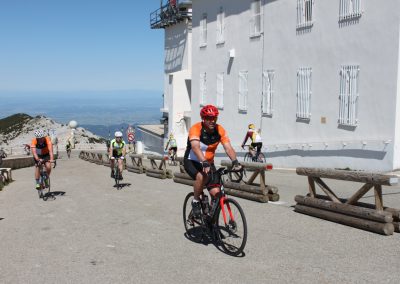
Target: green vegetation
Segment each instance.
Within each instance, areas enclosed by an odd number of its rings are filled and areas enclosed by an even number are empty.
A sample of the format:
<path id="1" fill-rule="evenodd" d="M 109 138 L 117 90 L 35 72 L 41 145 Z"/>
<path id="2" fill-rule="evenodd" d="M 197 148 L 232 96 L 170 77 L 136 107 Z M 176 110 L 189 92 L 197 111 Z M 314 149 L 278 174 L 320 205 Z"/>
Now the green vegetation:
<path id="1" fill-rule="evenodd" d="M 3 119 L 0 119 L 0 134 L 4 135 L 16 130 L 22 130 L 23 125 L 33 118 L 32 117 L 26 114 L 20 113 L 9 116 Z"/>

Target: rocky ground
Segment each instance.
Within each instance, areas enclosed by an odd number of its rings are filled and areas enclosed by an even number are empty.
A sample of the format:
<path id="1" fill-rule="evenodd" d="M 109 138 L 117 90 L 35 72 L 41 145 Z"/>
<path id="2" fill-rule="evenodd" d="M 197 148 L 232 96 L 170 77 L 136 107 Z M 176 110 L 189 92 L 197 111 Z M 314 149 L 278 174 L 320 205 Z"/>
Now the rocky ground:
<path id="1" fill-rule="evenodd" d="M 53 136 L 53 142 L 57 136 L 58 146 L 60 149 L 64 149 L 66 143 L 71 134 L 72 129 L 66 124 L 61 124 L 45 116 L 40 116 L 32 117 L 26 114 L 16 114 L 0 120 L 0 148 L 2 148 L 9 154 L 22 154 L 24 151 L 24 144 L 30 144 L 36 129 L 42 129 Z M 104 139 L 81 127 L 77 127 L 74 134 L 76 143 L 76 149 L 105 148 L 105 141 Z"/>

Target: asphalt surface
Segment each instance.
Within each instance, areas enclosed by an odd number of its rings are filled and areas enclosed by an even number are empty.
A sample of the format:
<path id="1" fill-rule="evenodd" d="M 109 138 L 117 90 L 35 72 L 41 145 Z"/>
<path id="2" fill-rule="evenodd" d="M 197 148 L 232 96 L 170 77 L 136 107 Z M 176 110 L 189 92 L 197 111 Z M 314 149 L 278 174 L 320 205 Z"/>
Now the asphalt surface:
<path id="1" fill-rule="evenodd" d="M 128 184 L 121 190 L 116 190 L 108 168 L 79 160 L 76 154 L 69 160 L 63 155 L 51 175 L 52 190 L 66 193 L 48 201 L 40 200 L 34 188 L 33 167 L 13 171 L 14 182 L 5 187 L 0 193 L 0 283 L 294 283 L 400 283 L 400 234 L 384 236 L 300 214 L 293 211 L 295 194 L 306 194 L 308 189 L 306 178 L 298 176 L 292 171 L 273 170 L 267 174 L 267 183 L 279 187 L 280 202 L 264 204 L 237 198 L 245 212 L 248 223 L 249 234 L 244 257 L 229 256 L 210 243 L 203 244 L 195 243 L 186 238 L 182 218 L 182 207 L 184 198 L 191 188 L 185 185 L 176 184 L 171 180 L 161 180 L 125 171 L 123 183 Z M 400 187 L 383 187 L 385 206 L 400 207 Z M 361 184 L 345 182 L 326 182 L 334 188 L 338 188 L 343 197 L 350 196 Z M 362 202 L 373 202 L 373 195 L 368 193 Z"/>

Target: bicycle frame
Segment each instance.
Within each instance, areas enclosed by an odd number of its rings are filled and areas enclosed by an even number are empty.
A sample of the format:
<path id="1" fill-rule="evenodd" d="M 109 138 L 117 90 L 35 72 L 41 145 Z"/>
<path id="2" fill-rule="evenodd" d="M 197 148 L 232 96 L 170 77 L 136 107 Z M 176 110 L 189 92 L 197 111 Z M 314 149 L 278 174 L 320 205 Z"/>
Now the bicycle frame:
<path id="1" fill-rule="evenodd" d="M 225 211 L 225 201 L 227 197 L 226 196 L 222 180 L 222 176 L 230 172 L 240 172 L 242 171 L 238 171 L 223 169 L 224 168 L 220 169 L 215 172 L 215 174 L 219 174 L 219 180 L 220 178 L 219 184 L 215 184 L 217 185 L 215 186 L 219 188 L 219 193 L 217 193 L 217 195 L 221 195 L 215 199 L 217 199 L 216 201 L 220 207 L 222 212 L 225 225 L 227 225 L 227 215 Z M 233 214 L 230 207 L 229 203 L 227 203 L 226 202 L 229 215 L 232 221 L 235 221 L 234 218 Z M 212 207 L 211 216 L 211 220 L 214 220 L 216 216 L 214 215 L 217 211 L 215 207 L 214 211 Z"/>

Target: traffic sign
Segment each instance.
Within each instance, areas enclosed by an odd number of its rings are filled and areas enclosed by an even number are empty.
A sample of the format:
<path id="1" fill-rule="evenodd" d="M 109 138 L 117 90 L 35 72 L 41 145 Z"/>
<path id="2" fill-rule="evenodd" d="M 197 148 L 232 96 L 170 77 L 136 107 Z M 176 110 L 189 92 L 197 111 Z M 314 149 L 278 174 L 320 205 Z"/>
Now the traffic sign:
<path id="1" fill-rule="evenodd" d="M 128 135 L 128 140 L 129 142 L 133 142 L 134 140 L 134 133 L 128 133 L 127 137 Z"/>

